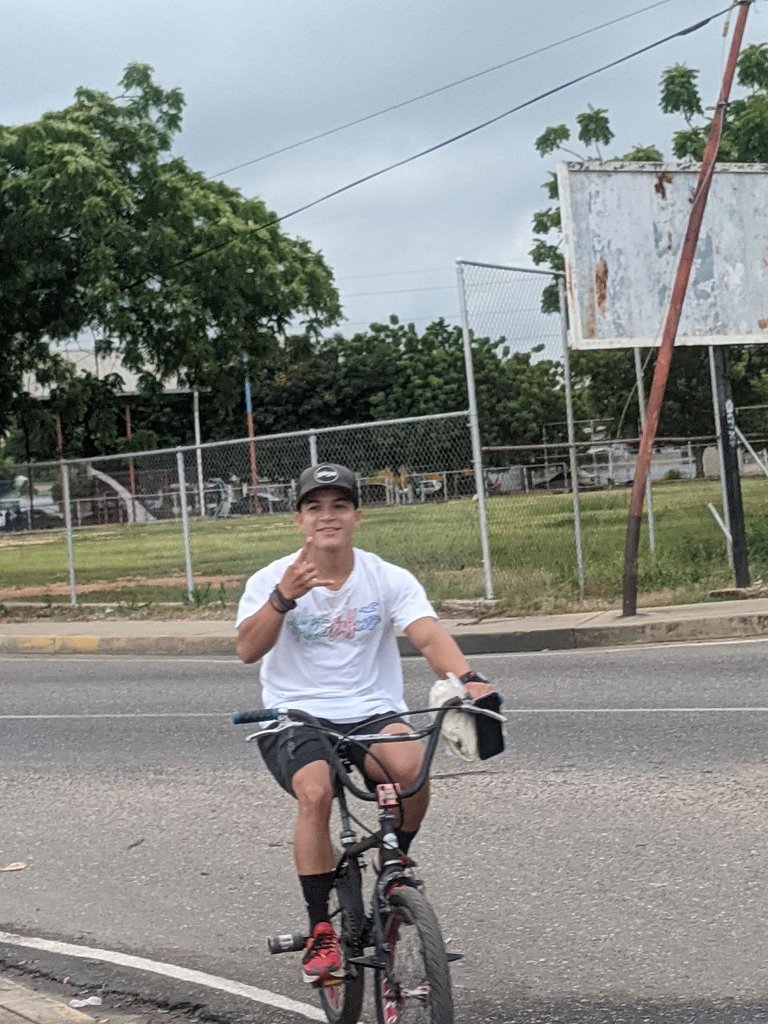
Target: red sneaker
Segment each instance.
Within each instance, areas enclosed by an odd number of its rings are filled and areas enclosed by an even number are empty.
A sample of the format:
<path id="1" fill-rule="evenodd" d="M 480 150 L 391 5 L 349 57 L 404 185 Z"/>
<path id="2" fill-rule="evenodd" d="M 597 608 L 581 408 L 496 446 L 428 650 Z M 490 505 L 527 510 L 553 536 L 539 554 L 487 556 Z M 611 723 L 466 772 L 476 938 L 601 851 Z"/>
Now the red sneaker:
<path id="1" fill-rule="evenodd" d="M 338 939 L 330 922 L 320 922 L 314 928 L 312 934 L 307 940 L 306 951 L 302 959 L 302 975 L 305 982 L 314 984 L 321 983 L 330 978 L 340 978 L 344 976 L 341 951 Z"/>

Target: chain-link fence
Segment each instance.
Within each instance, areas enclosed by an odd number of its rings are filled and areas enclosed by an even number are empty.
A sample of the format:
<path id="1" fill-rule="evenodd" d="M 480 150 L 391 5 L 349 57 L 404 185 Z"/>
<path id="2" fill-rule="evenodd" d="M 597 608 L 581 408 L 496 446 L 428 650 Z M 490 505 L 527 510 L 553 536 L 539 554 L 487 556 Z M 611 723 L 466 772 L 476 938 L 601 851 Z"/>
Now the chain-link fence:
<path id="1" fill-rule="evenodd" d="M 458 283 L 466 330 L 472 335 L 488 337 L 506 347 L 509 353 L 530 353 L 531 360 L 547 360 L 560 366 L 567 414 L 563 423 L 541 424 L 543 447 L 529 453 L 534 462 L 519 461 L 498 465 L 484 453 L 483 464 L 489 495 L 498 495 L 498 488 L 515 485 L 517 495 L 532 494 L 536 497 L 487 502 L 487 517 L 494 593 L 514 594 L 519 607 L 536 607 L 537 596 L 544 593 L 577 596 L 584 591 L 584 576 L 575 452 L 568 447 L 567 440 L 575 440 L 567 349 L 564 334 L 562 277 L 557 274 L 459 260 Z M 553 524 L 568 531 L 553 545 Z M 555 442 L 567 442 L 550 448 L 546 443 L 549 434 Z M 571 491 L 570 506 L 562 494 Z"/>
<path id="2" fill-rule="evenodd" d="M 0 478 L 0 601 L 10 597 L 132 603 L 171 601 L 233 602 L 249 572 L 298 546 L 299 538 L 292 517 L 298 473 L 311 462 L 344 461 L 358 474 L 364 515 L 357 543 L 417 572 L 435 601 L 483 596 L 480 523 L 467 413 L 448 417 L 338 428 L 93 460 L 4 468 Z M 507 610 L 520 613 L 566 606 L 576 593 L 569 444 L 553 442 L 536 446 L 496 446 L 483 449 L 483 489 L 490 527 L 489 543 L 495 592 Z M 727 551 L 715 512 L 720 499 L 719 462 L 714 438 L 658 439 L 652 467 L 657 509 L 657 557 L 643 559 L 644 588 L 665 590 L 675 581 L 688 585 L 727 574 Z M 629 495 L 638 438 L 575 444 L 582 510 L 587 597 L 606 599 L 618 595 Z M 768 440 L 754 435 L 743 438 L 741 468 L 751 556 L 757 576 L 768 570 L 768 530 L 764 510 L 768 496 Z M 71 531 L 64 529 L 69 507 Z"/>
<path id="3" fill-rule="evenodd" d="M 547 360 L 559 366 L 566 408 L 565 423 L 540 423 L 541 446 L 484 449 L 483 458 L 493 591 L 509 606 L 524 610 L 561 605 L 577 597 L 611 597 L 622 574 L 629 486 L 634 478 L 637 439 L 612 440 L 605 424 L 574 419 L 567 340 L 564 283 L 558 274 L 459 260 L 457 280 L 465 330 L 469 336 L 489 337 L 512 353 L 529 353 L 531 361 Z M 651 556 L 643 561 L 641 587 L 661 591 L 716 576 L 727 564 L 730 539 L 727 515 L 717 512 L 722 500 L 723 484 L 705 484 L 691 492 L 683 483 L 721 476 L 721 467 L 713 437 L 656 443 L 646 494 L 646 528 L 642 534 Z M 751 472 L 751 545 L 758 566 L 768 553 L 754 496 L 765 492 L 768 462 L 749 450 L 750 440 L 742 435 L 743 474 Z M 643 393 L 641 359 L 636 358 L 637 396 Z M 656 489 L 664 486 L 660 513 L 656 515 Z M 764 406 L 749 411 L 764 419 Z M 709 466 L 703 466 L 706 449 Z"/>
<path id="4" fill-rule="evenodd" d="M 467 412 L 316 430 L 197 446 L 6 469 L 1 483 L 0 572 L 5 596 L 69 596 L 73 603 L 94 592 L 136 601 L 178 600 L 183 593 L 192 600 L 238 592 L 246 575 L 298 545 L 299 536 L 292 518 L 297 477 L 308 464 L 342 461 L 357 473 L 365 516 L 357 538 L 360 544 L 416 572 L 436 602 L 449 597 L 481 596 L 483 574 L 478 507 Z M 68 530 L 48 534 L 44 545 L 25 545 L 23 562 L 17 560 L 11 534 L 50 526 Z"/>
<path id="5" fill-rule="evenodd" d="M 65 522 L 60 502 L 62 491 L 62 474 L 58 464 L 28 464 L 16 466 L 6 466 L 0 469 L 0 585 L 8 595 L 17 594 L 21 597 L 36 596 L 56 582 L 67 592 L 68 569 L 67 547 L 63 533 Z M 32 546 L 42 557 L 28 558 Z M 34 537 L 24 536 L 34 530 Z"/>
<path id="6" fill-rule="evenodd" d="M 499 537 L 496 524 L 506 522 L 503 535 L 511 546 L 509 567 L 493 562 L 495 589 L 523 611 L 557 604 L 574 591 L 573 536 L 569 444 L 533 446 L 495 446 L 484 449 L 484 470 L 492 548 L 495 559 Z M 672 594 L 677 590 L 725 586 L 728 575 L 727 527 L 718 511 L 721 493 L 720 464 L 715 436 L 688 438 L 657 438 L 651 467 L 656 513 L 656 552 L 649 552 L 649 531 L 642 532 L 646 554 L 640 570 L 644 590 Z M 585 596 L 589 599 L 617 598 L 622 570 L 629 501 L 639 437 L 595 443 L 575 442 L 585 567 Z M 768 566 L 768 527 L 763 513 L 768 496 L 768 440 L 742 437 L 739 461 L 744 502 L 747 513 L 749 552 L 757 576 Z M 525 574 L 546 580 L 541 591 L 532 592 L 525 589 Z"/>

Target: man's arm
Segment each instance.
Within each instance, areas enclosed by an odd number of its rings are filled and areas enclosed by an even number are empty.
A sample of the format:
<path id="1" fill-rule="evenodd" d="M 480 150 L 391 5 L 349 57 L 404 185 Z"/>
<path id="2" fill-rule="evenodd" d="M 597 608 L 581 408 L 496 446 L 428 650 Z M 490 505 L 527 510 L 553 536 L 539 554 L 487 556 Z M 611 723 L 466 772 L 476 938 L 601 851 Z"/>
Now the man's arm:
<path id="1" fill-rule="evenodd" d="M 269 600 L 258 611 L 244 620 L 238 628 L 238 633 L 236 650 L 239 658 L 246 664 L 250 664 L 259 660 L 275 645 L 279 636 L 285 617 Z"/>
<path id="2" fill-rule="evenodd" d="M 416 619 L 403 630 L 410 641 L 426 659 L 437 676 L 443 679 L 449 672 L 459 677 L 470 671 L 470 665 L 454 639 L 440 624 L 436 619 L 429 617 Z M 467 695 L 474 699 L 492 691 L 493 687 L 485 683 L 471 682 L 466 685 Z"/>
<path id="3" fill-rule="evenodd" d="M 316 568 L 309 556 L 312 538 L 308 537 L 295 562 L 289 565 L 275 590 L 258 611 L 242 621 L 238 629 L 237 654 L 244 663 L 252 663 L 263 657 L 277 642 L 287 611 L 294 607 L 296 600 L 310 591 L 313 587 L 330 585 L 334 580 L 319 579 Z"/>

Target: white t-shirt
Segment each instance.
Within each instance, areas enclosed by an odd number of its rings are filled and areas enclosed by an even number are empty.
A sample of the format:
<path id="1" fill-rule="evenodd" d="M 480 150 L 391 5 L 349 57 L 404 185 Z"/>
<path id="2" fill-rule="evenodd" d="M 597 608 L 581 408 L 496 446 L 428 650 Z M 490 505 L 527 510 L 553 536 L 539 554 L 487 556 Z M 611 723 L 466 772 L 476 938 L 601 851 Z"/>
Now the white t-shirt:
<path id="1" fill-rule="evenodd" d="M 261 661 L 262 702 L 265 707 L 287 706 L 340 723 L 357 721 L 376 714 L 407 710 L 404 700 L 402 671 L 395 633 L 422 617 L 438 618 L 422 586 L 409 571 L 385 561 L 373 553 L 355 548 L 353 570 L 338 592 L 318 586 L 299 599 L 295 609 L 287 613 L 277 642 Z M 263 606 L 288 566 L 298 558 L 298 552 L 270 563 L 249 578 L 239 604 L 236 626 Z"/>

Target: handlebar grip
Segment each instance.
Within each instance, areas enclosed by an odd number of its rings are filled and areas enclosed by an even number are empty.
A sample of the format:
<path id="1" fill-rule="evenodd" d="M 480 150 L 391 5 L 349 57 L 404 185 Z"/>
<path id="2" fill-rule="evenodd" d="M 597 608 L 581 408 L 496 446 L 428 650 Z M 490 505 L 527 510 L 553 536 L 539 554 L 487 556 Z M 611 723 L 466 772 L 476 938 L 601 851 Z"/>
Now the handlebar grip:
<path id="1" fill-rule="evenodd" d="M 276 720 L 279 715 L 279 709 L 275 708 L 259 709 L 248 711 L 236 711 L 232 713 L 232 723 L 236 725 L 270 721 Z"/>

